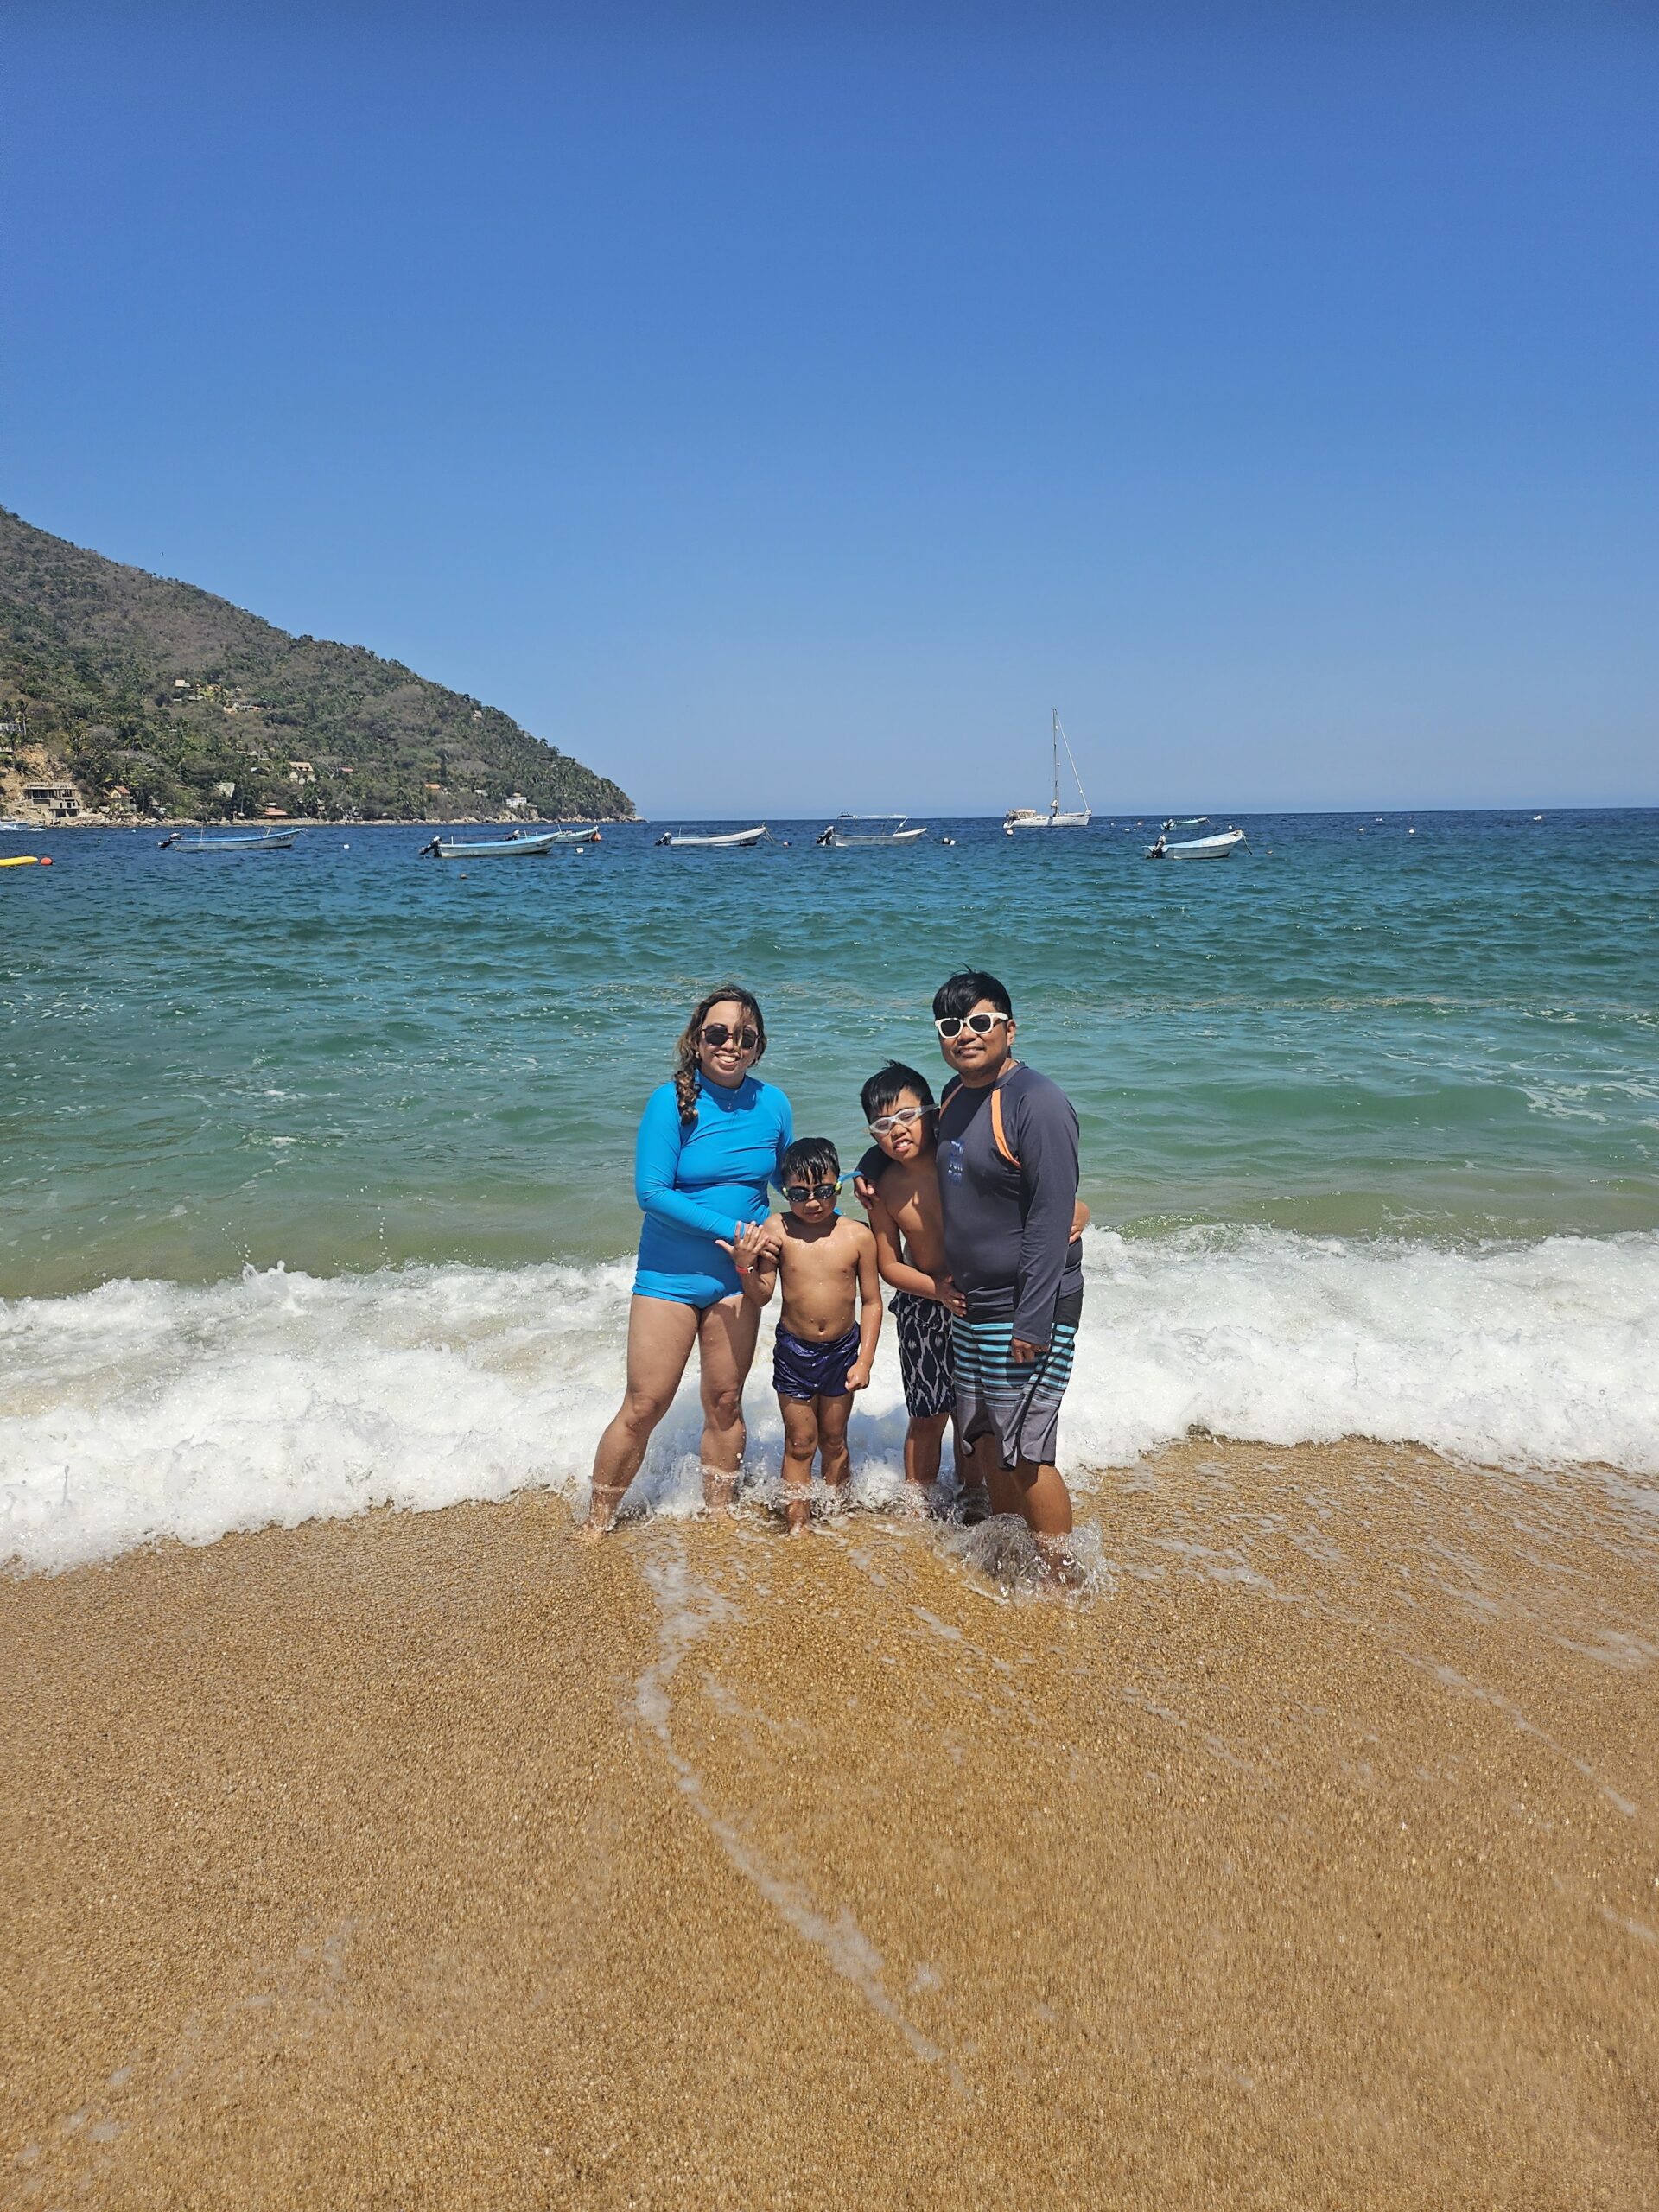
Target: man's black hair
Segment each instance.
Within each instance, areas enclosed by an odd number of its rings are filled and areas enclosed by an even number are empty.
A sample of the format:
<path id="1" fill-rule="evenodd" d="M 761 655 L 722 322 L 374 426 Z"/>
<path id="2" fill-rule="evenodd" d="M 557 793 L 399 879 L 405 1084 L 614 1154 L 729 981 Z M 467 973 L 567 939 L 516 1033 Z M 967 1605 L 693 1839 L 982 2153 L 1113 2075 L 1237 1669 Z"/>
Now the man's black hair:
<path id="1" fill-rule="evenodd" d="M 1012 1018 L 1012 1003 L 1005 986 L 995 976 L 984 971 L 967 970 L 952 975 L 935 993 L 932 1006 L 934 1019 L 963 1018 L 982 1000 L 988 1001 L 995 1009 Z"/>
<path id="2" fill-rule="evenodd" d="M 809 1137 L 796 1140 L 786 1149 L 779 1173 L 779 1185 L 785 1188 L 792 1182 L 818 1182 L 839 1180 L 840 1168 L 838 1155 L 834 1144 L 826 1138 Z"/>
<path id="3" fill-rule="evenodd" d="M 861 1094 L 862 1109 L 867 1123 L 893 1109 L 903 1092 L 912 1092 L 919 1104 L 931 1107 L 935 1102 L 926 1078 L 912 1066 L 895 1061 L 890 1061 L 864 1083 Z"/>

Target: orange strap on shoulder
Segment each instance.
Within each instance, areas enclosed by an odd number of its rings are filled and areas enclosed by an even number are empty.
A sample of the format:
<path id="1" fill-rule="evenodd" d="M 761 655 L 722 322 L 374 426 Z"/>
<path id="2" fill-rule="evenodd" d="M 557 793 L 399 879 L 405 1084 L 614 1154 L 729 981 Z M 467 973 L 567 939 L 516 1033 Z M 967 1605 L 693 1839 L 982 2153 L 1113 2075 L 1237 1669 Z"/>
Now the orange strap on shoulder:
<path id="1" fill-rule="evenodd" d="M 993 1137 L 996 1150 L 1007 1163 L 1017 1168 L 1020 1163 L 1007 1140 L 1004 1122 L 1001 1088 L 999 1084 L 991 1090 L 990 1109 Z"/>

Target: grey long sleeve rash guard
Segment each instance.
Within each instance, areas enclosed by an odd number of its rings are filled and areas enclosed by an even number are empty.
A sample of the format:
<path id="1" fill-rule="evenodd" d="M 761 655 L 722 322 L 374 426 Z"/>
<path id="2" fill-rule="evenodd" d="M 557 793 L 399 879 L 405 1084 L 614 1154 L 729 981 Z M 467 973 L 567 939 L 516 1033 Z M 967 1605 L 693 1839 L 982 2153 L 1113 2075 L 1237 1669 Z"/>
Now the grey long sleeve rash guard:
<path id="1" fill-rule="evenodd" d="M 1019 1164 L 1012 1166 L 996 1148 L 990 1109 L 992 1089 L 957 1084 L 938 1113 L 937 1155 L 946 1255 L 951 1275 L 969 1300 L 970 1313 L 1013 1313 L 1013 1334 L 1041 1348 L 1049 1344 L 1058 1296 L 1082 1287 L 1081 1246 L 1072 1242 L 1071 1227 L 1078 1183 L 1079 1126 L 1075 1109 L 1058 1085 L 1029 1066 L 1016 1063 L 999 1081 L 1004 1135 Z"/>

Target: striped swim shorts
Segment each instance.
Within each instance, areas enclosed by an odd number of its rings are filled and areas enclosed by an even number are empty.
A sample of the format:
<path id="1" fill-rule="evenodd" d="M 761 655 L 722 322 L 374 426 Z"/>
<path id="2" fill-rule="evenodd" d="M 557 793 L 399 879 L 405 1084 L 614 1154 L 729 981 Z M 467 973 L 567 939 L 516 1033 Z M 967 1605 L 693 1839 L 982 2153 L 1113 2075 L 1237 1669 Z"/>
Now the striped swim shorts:
<path id="1" fill-rule="evenodd" d="M 1002 1467 L 1011 1469 L 1020 1460 L 1034 1465 L 1056 1463 L 1059 1409 L 1071 1376 L 1083 1295 L 1079 1289 L 1058 1300 L 1048 1347 L 1034 1363 L 1015 1365 L 1010 1359 L 1013 1314 L 953 1320 L 954 1366 L 957 1408 L 963 1438 L 970 1445 L 979 1435 L 995 1434 Z"/>
<path id="2" fill-rule="evenodd" d="M 913 1418 L 929 1418 L 950 1412 L 954 1405 L 952 1319 L 946 1307 L 938 1301 L 900 1290 L 893 1294 L 889 1309 L 896 1319 L 900 1368 L 907 1413 Z"/>

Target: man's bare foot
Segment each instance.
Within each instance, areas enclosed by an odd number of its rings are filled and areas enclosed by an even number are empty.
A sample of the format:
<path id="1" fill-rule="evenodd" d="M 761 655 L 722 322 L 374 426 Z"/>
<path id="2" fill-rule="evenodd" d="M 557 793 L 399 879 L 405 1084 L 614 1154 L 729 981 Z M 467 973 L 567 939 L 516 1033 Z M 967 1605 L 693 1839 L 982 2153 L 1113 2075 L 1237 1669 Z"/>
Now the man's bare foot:
<path id="1" fill-rule="evenodd" d="M 1045 1585 L 1056 1591 L 1075 1590 L 1084 1587 L 1088 1580 L 1087 1570 L 1077 1557 L 1070 1535 L 1047 1536 L 1038 1535 L 1034 1540 Z"/>
<path id="2" fill-rule="evenodd" d="M 703 1470 L 703 1504 L 705 1512 L 713 1517 L 728 1517 L 732 1511 L 735 1502 L 738 1475 L 705 1466 Z"/>

